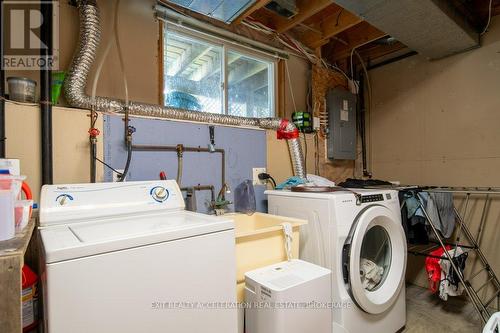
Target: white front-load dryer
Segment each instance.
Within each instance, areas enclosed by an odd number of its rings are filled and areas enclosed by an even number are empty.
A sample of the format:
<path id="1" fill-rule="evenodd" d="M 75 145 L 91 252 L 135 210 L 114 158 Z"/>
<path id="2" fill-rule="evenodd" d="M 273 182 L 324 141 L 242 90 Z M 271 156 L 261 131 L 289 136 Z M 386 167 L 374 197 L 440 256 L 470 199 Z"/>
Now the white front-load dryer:
<path id="1" fill-rule="evenodd" d="M 301 228 L 300 247 L 300 258 L 332 270 L 332 289 L 333 333 L 388 333 L 400 331 L 406 323 L 405 278 L 407 252 L 405 235 L 402 226 L 397 192 L 390 190 L 369 190 L 357 189 L 324 193 L 316 193 L 281 191 L 267 191 L 269 213 L 279 215 L 307 219 L 309 223 Z"/>

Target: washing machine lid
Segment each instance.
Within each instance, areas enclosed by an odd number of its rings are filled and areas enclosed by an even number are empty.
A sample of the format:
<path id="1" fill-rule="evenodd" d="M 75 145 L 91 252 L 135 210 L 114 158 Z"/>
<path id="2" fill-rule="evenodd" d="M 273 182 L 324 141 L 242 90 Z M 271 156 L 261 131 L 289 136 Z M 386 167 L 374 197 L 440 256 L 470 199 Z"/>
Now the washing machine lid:
<path id="1" fill-rule="evenodd" d="M 65 224 L 39 229 L 44 249 L 46 263 L 52 263 L 126 249 L 163 242 L 175 240 L 228 230 L 234 229 L 234 223 L 230 218 L 213 216 L 185 211 L 171 212 L 99 219 L 87 222 Z"/>
<path id="2" fill-rule="evenodd" d="M 407 254 L 406 241 L 400 218 L 384 206 L 375 204 L 363 209 L 356 218 L 343 248 L 343 267 L 344 281 L 355 304 L 364 311 L 371 314 L 380 314 L 388 310 L 396 301 L 404 284 Z"/>

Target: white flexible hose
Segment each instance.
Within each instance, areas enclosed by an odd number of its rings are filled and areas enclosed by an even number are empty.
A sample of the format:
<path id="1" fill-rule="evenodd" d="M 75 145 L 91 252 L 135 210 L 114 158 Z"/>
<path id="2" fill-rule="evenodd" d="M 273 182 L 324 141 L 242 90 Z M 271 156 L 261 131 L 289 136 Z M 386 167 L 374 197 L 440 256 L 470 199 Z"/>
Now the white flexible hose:
<path id="1" fill-rule="evenodd" d="M 98 82 L 99 81 L 103 66 L 108 55 L 110 51 L 114 41 L 116 42 L 117 50 L 123 82 L 124 83 L 125 99 L 126 105 L 129 105 L 128 85 L 126 76 L 125 71 L 123 58 L 118 33 L 118 12 L 119 8 L 120 0 L 116 0 L 113 4 L 113 23 L 111 27 L 111 33 L 107 44 L 104 52 L 98 64 L 97 70 L 93 81 L 91 99 L 93 104 L 95 105 L 95 99 Z"/>
<path id="2" fill-rule="evenodd" d="M 115 8 L 114 19 L 114 35 L 117 48 L 118 57 L 119 57 L 120 68 L 122 73 L 122 77 L 124 86 L 125 100 L 125 104 L 128 108 L 129 102 L 128 84 L 125 70 L 125 66 L 123 58 L 121 46 L 119 37 L 118 22 L 118 13 L 120 0 L 117 0 L 117 3 Z"/>
<path id="3" fill-rule="evenodd" d="M 96 105 L 95 100 L 97 86 L 103 66 L 106 59 L 110 51 L 112 46 L 113 40 L 111 37 L 113 35 L 112 33 L 105 48 L 105 50 L 98 64 L 96 72 L 94 78 L 92 86 L 91 97 L 92 105 Z M 113 7 L 117 6 L 117 2 L 120 0 L 118 0 L 113 3 Z M 111 27 L 111 29 L 114 29 L 114 23 Z"/>

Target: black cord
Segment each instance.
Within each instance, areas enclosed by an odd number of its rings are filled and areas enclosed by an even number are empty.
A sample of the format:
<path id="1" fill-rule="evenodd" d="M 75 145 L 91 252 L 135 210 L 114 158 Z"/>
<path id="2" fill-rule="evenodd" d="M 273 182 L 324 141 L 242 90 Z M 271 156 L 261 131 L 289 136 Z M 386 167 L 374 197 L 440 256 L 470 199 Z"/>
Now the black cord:
<path id="1" fill-rule="evenodd" d="M 258 176 L 259 179 L 262 180 L 271 181 L 273 185 L 273 188 L 276 188 L 276 182 L 272 176 L 270 174 L 266 173 L 260 173 Z"/>
<path id="2" fill-rule="evenodd" d="M 271 181 L 273 185 L 273 189 L 276 188 L 277 185 L 276 182 L 272 176 L 269 176 L 269 178 Z"/>
<path id="3" fill-rule="evenodd" d="M 131 162 L 132 152 L 132 143 L 130 142 L 128 142 L 127 147 L 127 159 L 125 167 L 123 172 L 121 176 L 118 181 L 119 182 L 123 182 L 129 170 Z"/>
<path id="4" fill-rule="evenodd" d="M 119 175 L 120 178 L 122 175 L 123 174 L 112 167 L 108 164 L 97 157 L 94 157 L 96 161 L 100 162 L 102 164 L 111 170 Z"/>

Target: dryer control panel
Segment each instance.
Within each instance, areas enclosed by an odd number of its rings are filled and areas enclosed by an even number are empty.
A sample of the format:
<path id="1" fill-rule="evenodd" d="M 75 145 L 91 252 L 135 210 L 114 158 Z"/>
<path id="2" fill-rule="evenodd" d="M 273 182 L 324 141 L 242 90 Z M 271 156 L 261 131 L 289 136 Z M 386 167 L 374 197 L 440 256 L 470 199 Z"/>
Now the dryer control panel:
<path id="1" fill-rule="evenodd" d="M 41 194 L 40 217 L 40 225 L 44 226 L 56 224 L 78 222 L 95 218 L 121 216 L 133 214 L 144 214 L 170 210 L 184 210 L 184 200 L 177 184 L 173 179 L 164 181 L 141 181 L 137 182 L 76 184 L 60 185 L 47 185 L 42 188 Z"/>
<path id="2" fill-rule="evenodd" d="M 375 202 L 384 201 L 384 197 L 383 194 L 374 194 L 372 195 L 362 195 L 361 198 L 361 203 L 368 203 Z"/>

